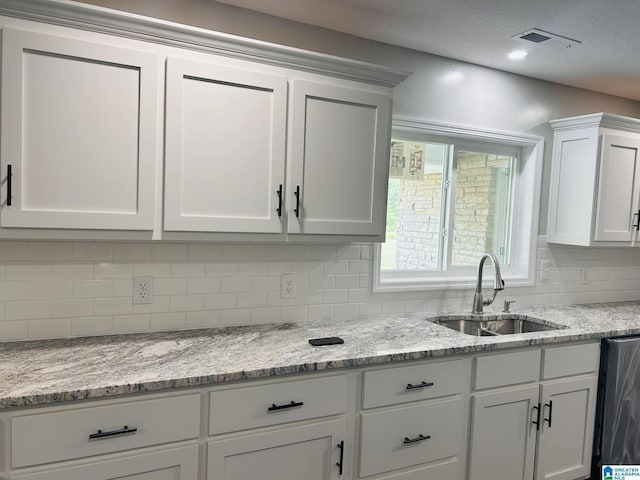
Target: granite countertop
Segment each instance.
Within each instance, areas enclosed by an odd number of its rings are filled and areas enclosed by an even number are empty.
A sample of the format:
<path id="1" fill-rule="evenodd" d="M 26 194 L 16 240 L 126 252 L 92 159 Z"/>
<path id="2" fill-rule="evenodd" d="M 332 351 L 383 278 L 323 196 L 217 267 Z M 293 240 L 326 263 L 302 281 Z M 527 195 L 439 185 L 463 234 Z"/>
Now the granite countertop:
<path id="1" fill-rule="evenodd" d="M 425 320 L 438 314 L 400 314 L 257 326 L 37 341 L 0 343 L 0 409 L 40 405 L 72 400 L 106 397 L 123 394 L 219 383 L 238 380 L 421 359 L 531 345 L 597 339 L 605 337 L 640 334 L 640 302 L 555 306 L 517 309 L 513 312 L 568 326 L 566 329 L 495 337 L 478 337 L 466 335 Z M 341 345 L 314 347 L 308 344 L 309 338 L 340 336 L 346 342 Z"/>

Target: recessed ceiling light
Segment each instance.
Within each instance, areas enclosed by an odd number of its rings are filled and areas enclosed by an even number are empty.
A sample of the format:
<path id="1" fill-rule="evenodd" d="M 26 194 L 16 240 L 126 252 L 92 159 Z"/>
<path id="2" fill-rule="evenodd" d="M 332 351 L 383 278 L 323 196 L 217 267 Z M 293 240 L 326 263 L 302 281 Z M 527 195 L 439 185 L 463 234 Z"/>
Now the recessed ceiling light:
<path id="1" fill-rule="evenodd" d="M 513 51 L 508 54 L 508 58 L 511 60 L 521 60 L 525 58 L 528 54 L 528 52 L 523 50 L 515 50 L 517 51 Z"/>
<path id="2" fill-rule="evenodd" d="M 464 78 L 464 74 L 460 71 L 458 70 L 454 70 L 446 73 L 443 77 L 443 81 L 448 84 L 455 85 L 459 84 Z"/>

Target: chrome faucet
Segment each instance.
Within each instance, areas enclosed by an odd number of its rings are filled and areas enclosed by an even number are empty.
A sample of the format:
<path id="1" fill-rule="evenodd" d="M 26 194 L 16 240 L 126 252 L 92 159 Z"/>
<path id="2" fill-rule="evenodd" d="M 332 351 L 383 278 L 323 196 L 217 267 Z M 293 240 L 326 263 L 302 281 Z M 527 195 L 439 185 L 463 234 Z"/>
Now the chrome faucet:
<path id="1" fill-rule="evenodd" d="M 472 314 L 483 314 L 483 306 L 492 304 L 498 292 L 504 289 L 504 282 L 501 276 L 499 264 L 497 258 L 492 252 L 489 252 L 484 254 L 480 260 L 478 268 L 478 273 L 476 289 L 473 302 Z M 489 298 L 483 298 L 482 291 L 483 268 L 484 264 L 487 259 L 490 259 L 494 267 L 495 276 L 493 289 L 494 289 L 493 295 Z"/>

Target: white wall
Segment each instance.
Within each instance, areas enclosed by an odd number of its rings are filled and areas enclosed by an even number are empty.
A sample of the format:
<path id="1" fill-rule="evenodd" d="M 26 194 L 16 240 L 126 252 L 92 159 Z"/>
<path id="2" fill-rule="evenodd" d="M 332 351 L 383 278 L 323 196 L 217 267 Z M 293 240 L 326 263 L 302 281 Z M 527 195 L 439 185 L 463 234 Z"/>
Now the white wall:
<path id="1" fill-rule="evenodd" d="M 286 321 L 310 318 L 446 310 L 468 311 L 473 292 L 456 290 L 423 293 L 371 294 L 371 245 L 328 246 L 71 242 L 30 242 L 0 241 L 0 340 L 55 337 Z M 540 226 L 541 235 L 546 231 L 546 206 L 551 138 L 548 119 L 601 111 L 640 117 L 640 103 L 530 79 L 448 59 L 394 47 L 244 11 L 205 0 L 91 0 L 86 3 L 101 4 L 227 32 L 392 66 L 415 73 L 395 90 L 394 114 L 489 129 L 543 135 L 547 137 Z M 539 238 L 538 267 L 542 259 L 551 259 L 551 279 L 529 288 L 508 288 L 496 300 L 515 299 L 522 305 L 631 300 L 640 298 L 640 257 L 635 249 L 590 249 L 547 245 L 543 236 Z M 131 294 L 134 275 L 152 275 L 154 282 L 154 303 L 150 306 L 133 306 Z M 281 273 L 296 273 L 297 298 L 283 301 L 279 295 Z M 459 71 L 463 79 L 455 85 L 445 80 L 447 73 Z M 587 272 L 588 282 L 581 281 L 583 270 Z"/>

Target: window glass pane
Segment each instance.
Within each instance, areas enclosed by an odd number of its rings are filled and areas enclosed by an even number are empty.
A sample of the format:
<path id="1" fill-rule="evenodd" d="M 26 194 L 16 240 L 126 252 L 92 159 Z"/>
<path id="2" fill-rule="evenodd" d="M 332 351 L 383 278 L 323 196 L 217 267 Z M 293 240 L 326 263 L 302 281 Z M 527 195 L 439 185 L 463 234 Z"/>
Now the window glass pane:
<path id="1" fill-rule="evenodd" d="M 381 248 L 381 270 L 436 270 L 441 268 L 443 243 L 441 232 L 445 205 L 443 199 L 447 168 L 449 146 L 442 144 L 417 142 L 393 139 L 392 144 L 390 165 L 386 241 Z"/>
<path id="2" fill-rule="evenodd" d="M 489 154 L 460 149 L 457 153 L 456 172 L 456 189 L 454 207 L 454 229 L 451 244 L 451 266 L 469 266 L 477 265 L 479 259 L 484 252 L 493 251 L 502 265 L 509 265 L 509 249 L 511 209 L 513 190 L 513 177 L 515 169 L 515 158 L 508 155 Z"/>

